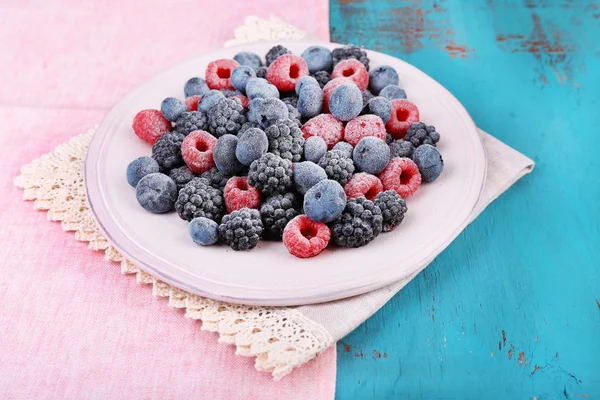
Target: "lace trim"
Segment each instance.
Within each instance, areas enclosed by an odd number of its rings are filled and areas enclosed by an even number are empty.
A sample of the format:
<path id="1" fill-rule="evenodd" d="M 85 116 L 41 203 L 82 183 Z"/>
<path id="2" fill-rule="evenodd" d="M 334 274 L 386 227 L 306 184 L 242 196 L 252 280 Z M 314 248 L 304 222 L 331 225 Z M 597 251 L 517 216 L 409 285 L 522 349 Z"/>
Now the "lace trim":
<path id="1" fill-rule="evenodd" d="M 96 224 L 88 207 L 84 182 L 83 169 L 86 153 L 95 128 L 58 146 L 53 152 L 46 154 L 22 167 L 20 175 L 14 179 L 14 184 L 23 189 L 23 200 L 34 201 L 34 209 L 47 211 L 48 220 L 61 222 L 63 230 L 74 232 L 76 240 L 87 242 L 90 249 L 105 252 L 105 260 L 120 263 L 122 274 L 136 274 L 137 281 L 142 284 L 152 284 L 152 294 L 157 297 L 168 297 L 168 305 L 173 308 L 184 308 L 186 317 L 202 321 L 202 330 L 220 333 L 219 342 L 236 345 L 236 354 L 256 358 L 255 366 L 257 370 L 270 372 L 277 381 L 297 367 L 307 362 L 334 343 L 332 336 L 323 327 L 292 308 L 264 307 L 237 305 L 211 300 L 187 293 L 158 280 L 140 270 L 117 251 L 102 234 Z"/>

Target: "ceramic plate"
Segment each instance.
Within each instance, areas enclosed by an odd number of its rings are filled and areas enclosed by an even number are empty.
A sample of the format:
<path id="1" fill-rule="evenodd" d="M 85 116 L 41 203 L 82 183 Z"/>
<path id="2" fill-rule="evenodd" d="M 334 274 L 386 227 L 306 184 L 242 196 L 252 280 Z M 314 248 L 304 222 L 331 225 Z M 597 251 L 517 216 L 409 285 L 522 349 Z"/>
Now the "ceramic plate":
<path id="1" fill-rule="evenodd" d="M 203 76 L 207 64 L 212 60 L 232 57 L 242 48 L 229 48 L 201 56 L 176 66 L 143 83 L 116 105 L 98 128 L 90 146 L 86 162 L 86 182 L 89 204 L 101 229 L 119 251 L 136 265 L 159 279 L 179 288 L 205 297 L 237 303 L 284 306 L 324 302 L 360 294 L 379 288 L 415 272 L 441 252 L 465 227 L 482 190 L 486 167 L 485 154 L 474 123 L 460 102 L 433 79 L 414 67 L 400 60 L 378 52 L 368 51 L 372 67 L 383 64 L 391 65 L 398 71 L 401 87 L 405 88 L 409 99 L 419 107 L 422 120 L 436 126 L 442 137 L 438 147 L 445 161 L 445 170 L 436 182 L 424 185 L 407 201 L 408 211 L 402 224 L 393 232 L 381 235 L 367 246 L 356 249 L 328 249 L 313 259 L 299 259 L 291 256 L 281 242 L 260 242 L 258 247 L 248 252 L 236 252 L 225 246 L 201 247 L 192 242 L 187 231 L 187 224 L 175 213 L 159 215 L 146 212 L 136 201 L 134 189 L 127 184 L 125 174 L 128 163 L 139 156 L 152 154 L 150 146 L 136 137 L 131 127 L 132 121 L 138 111 L 148 108 L 159 108 L 161 101 L 168 96 L 183 98 L 183 85 L 191 76 Z M 245 50 L 264 55 L 275 43 L 258 43 L 242 46 Z M 297 55 L 310 45 L 323 43 L 313 42 L 281 42 Z M 340 45 L 326 43 L 327 47 L 334 48 Z"/>

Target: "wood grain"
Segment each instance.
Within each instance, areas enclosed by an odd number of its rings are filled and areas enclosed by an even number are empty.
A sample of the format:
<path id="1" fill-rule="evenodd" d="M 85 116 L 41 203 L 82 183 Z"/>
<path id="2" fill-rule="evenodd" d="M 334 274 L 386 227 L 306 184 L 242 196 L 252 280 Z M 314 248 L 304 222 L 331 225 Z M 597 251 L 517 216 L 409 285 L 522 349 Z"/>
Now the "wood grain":
<path id="1" fill-rule="evenodd" d="M 600 5 L 595 1 L 574 0 L 438 1 L 332 0 L 330 10 L 331 40 L 356 44 L 397 56 L 420 68 L 449 89 L 465 106 L 479 126 L 535 160 L 537 169 L 490 206 L 443 254 L 374 316 L 338 344 L 337 399 L 541 399 L 600 398 L 600 156 L 600 87 L 598 75 L 600 71 Z"/>

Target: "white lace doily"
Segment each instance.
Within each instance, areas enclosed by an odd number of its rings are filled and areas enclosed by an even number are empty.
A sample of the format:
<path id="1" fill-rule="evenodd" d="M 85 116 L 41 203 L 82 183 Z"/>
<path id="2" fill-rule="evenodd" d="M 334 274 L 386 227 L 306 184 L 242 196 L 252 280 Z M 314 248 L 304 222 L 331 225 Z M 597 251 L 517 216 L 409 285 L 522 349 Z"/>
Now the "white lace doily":
<path id="1" fill-rule="evenodd" d="M 63 230 L 74 232 L 77 240 L 87 242 L 90 249 L 104 251 L 106 260 L 120 263 L 122 274 L 135 274 L 139 283 L 152 285 L 153 296 L 168 297 L 170 308 L 186 308 L 185 317 L 202 320 L 202 330 L 219 332 L 219 343 L 235 344 L 237 355 L 256 357 L 255 366 L 257 370 L 270 372 L 274 378 L 278 380 L 326 349 L 334 343 L 332 336 L 323 327 L 292 308 L 245 306 L 226 303 L 203 298 L 183 291 L 157 280 L 122 257 L 103 235 L 97 226 L 88 207 L 84 182 L 83 169 L 86 154 L 94 129 L 58 146 L 54 151 L 34 160 L 29 164 L 22 167 L 20 175 L 14 179 L 14 184 L 24 190 L 23 200 L 34 201 L 34 209 L 47 211 L 48 220 L 61 222 Z M 235 30 L 236 39 L 229 41 L 226 45 L 239 44 L 253 41 L 287 39 L 299 39 L 305 36 L 304 32 L 274 17 L 266 20 L 248 16 L 245 25 Z"/>

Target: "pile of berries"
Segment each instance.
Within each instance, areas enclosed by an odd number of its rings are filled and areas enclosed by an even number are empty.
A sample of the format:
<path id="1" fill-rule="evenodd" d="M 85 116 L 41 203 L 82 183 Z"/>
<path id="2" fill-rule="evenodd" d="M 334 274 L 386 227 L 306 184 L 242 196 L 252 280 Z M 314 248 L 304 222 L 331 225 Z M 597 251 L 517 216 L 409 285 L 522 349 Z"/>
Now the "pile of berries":
<path id="1" fill-rule="evenodd" d="M 169 97 L 162 102 L 160 110 L 142 110 L 133 119 L 133 130 L 137 136 L 152 145 L 152 157 L 141 157 L 128 164 L 127 182 L 135 188 L 137 200 L 142 207 L 153 213 L 177 212 L 181 219 L 187 221 L 189 233 L 194 242 L 204 246 L 225 243 L 235 250 L 249 250 L 258 245 L 260 239 L 281 240 L 292 255 L 303 258 L 316 256 L 330 244 L 343 247 L 365 246 L 382 233 L 395 229 L 402 221 L 407 210 L 405 199 L 414 194 L 423 182 L 435 181 L 443 170 L 443 162 L 436 145 L 441 138 L 435 127 L 420 121 L 419 111 L 399 85 L 399 75 L 391 66 L 383 65 L 372 68 L 366 51 L 354 45 L 331 50 L 321 46 L 310 46 L 299 56 L 282 46 L 274 46 L 265 56 L 266 64 L 256 53 L 240 52 L 231 59 L 220 59 L 209 63 L 204 78 L 193 77 L 184 84 L 185 100 Z"/>

